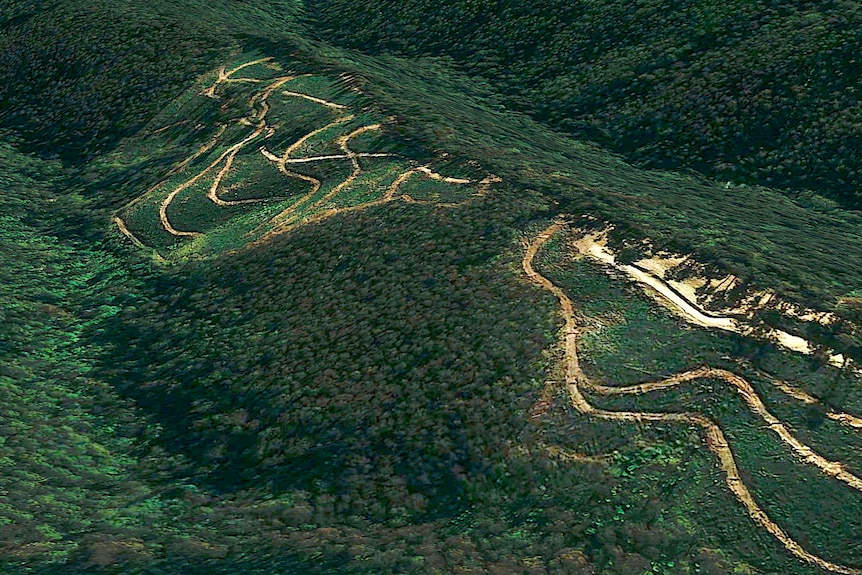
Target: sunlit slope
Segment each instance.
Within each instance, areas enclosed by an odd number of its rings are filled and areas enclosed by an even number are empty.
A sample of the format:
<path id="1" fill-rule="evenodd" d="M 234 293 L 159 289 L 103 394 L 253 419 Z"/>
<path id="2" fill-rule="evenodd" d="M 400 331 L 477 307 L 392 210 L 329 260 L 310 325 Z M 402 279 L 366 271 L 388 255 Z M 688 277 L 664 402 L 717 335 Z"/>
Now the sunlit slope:
<path id="1" fill-rule="evenodd" d="M 158 148 L 162 141 L 193 136 L 204 142 L 168 171 L 163 180 L 118 211 L 113 219 L 118 229 L 140 248 L 151 249 L 158 260 L 212 255 L 264 240 L 307 223 L 322 221 L 332 216 L 394 201 L 454 208 L 483 193 L 497 180 L 465 164 L 458 172 L 477 174 L 474 178 L 441 175 L 404 153 L 407 149 L 365 105 L 367 100 L 335 78 L 288 72 L 270 58 L 247 56 L 206 76 L 184 96 L 149 123 L 153 127 L 124 146 L 129 153 L 146 154 L 148 147 Z"/>

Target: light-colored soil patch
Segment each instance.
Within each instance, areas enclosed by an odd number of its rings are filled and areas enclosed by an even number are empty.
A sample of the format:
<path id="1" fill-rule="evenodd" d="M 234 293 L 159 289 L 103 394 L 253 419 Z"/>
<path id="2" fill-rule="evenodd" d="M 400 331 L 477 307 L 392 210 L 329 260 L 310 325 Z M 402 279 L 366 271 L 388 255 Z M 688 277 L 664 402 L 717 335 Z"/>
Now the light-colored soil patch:
<path id="1" fill-rule="evenodd" d="M 534 269 L 533 260 L 541 247 L 566 225 L 559 222 L 548 227 L 529 243 L 522 261 L 522 268 L 529 279 L 554 295 L 559 302 L 564 324 L 562 336 L 565 361 L 564 378 L 571 404 L 578 413 L 600 419 L 636 423 L 657 422 L 674 423 L 698 427 L 704 431 L 707 448 L 715 454 L 728 487 L 756 523 L 775 537 L 793 555 L 825 570 L 844 575 L 861 575 L 862 570 L 834 563 L 807 551 L 768 516 L 755 500 L 740 476 L 733 453 L 721 428 L 707 417 L 699 414 L 680 412 L 655 413 L 649 412 L 610 411 L 594 407 L 586 398 L 582 389 L 601 395 L 642 394 L 663 390 L 702 378 L 719 379 L 734 387 L 752 411 L 764 420 L 769 428 L 805 463 L 816 466 L 827 475 L 843 482 L 857 490 L 862 490 L 862 480 L 846 470 L 841 463 L 827 460 L 795 438 L 786 426 L 769 412 L 749 382 L 729 371 L 706 367 L 678 374 L 664 380 L 623 387 L 602 386 L 592 383 L 580 367 L 578 356 L 578 343 L 582 321 L 571 300 L 563 290 Z M 616 265 L 613 255 L 601 250 L 598 243 L 581 240 L 578 248 L 588 253 L 594 248 L 595 259 L 629 273 L 623 266 Z M 681 301 L 677 303 L 682 309 L 687 302 Z"/>
<path id="2" fill-rule="evenodd" d="M 708 328 L 720 329 L 748 336 L 756 332 L 788 350 L 809 355 L 815 353 L 817 347 L 803 338 L 778 329 L 758 330 L 745 319 L 753 315 L 754 311 L 771 303 L 774 295 L 764 292 L 758 292 L 749 300 L 754 300 L 746 306 L 719 313 L 705 310 L 698 302 L 694 290 L 708 283 L 704 278 L 696 278 L 683 282 L 663 279 L 668 271 L 689 258 L 654 258 L 629 264 L 621 264 L 607 244 L 605 232 L 594 232 L 583 236 L 573 242 L 574 247 L 583 255 L 610 268 L 622 272 L 642 286 L 663 305 L 693 324 Z M 826 355 L 829 363 L 837 367 L 847 367 L 845 356 L 828 349 Z M 729 276 L 723 280 L 716 280 L 718 289 L 729 289 L 738 280 Z M 828 318 L 829 314 L 819 314 L 818 319 Z M 795 315 L 801 319 L 806 315 Z"/>

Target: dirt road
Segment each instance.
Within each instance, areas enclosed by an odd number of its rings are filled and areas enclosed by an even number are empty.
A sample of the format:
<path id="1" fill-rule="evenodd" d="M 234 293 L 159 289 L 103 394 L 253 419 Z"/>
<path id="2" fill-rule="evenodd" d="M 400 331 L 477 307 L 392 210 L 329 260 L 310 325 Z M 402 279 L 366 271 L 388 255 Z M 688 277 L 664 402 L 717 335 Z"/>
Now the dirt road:
<path id="1" fill-rule="evenodd" d="M 784 425 L 769 413 L 749 383 L 731 372 L 706 368 L 682 373 L 662 381 L 618 388 L 592 384 L 581 368 L 578 359 L 579 319 L 571 300 L 564 291 L 534 269 L 533 260 L 541 247 L 564 227 L 564 223 L 554 223 L 538 235 L 527 247 L 522 263 L 522 268 L 529 279 L 551 293 L 558 299 L 564 322 L 563 332 L 565 363 L 565 382 L 572 406 L 581 414 L 606 420 L 638 423 L 651 422 L 669 422 L 700 427 L 705 433 L 706 445 L 717 457 L 729 489 L 743 505 L 752 519 L 776 538 L 795 556 L 826 570 L 843 575 L 862 575 L 862 570 L 834 563 L 808 552 L 771 519 L 759 506 L 742 480 L 732 452 L 720 426 L 701 414 L 610 411 L 594 407 L 584 396 L 582 387 L 603 395 L 640 394 L 660 390 L 703 377 L 717 377 L 735 386 L 751 409 L 767 421 L 771 429 L 807 463 L 815 465 L 828 474 L 859 490 L 859 479 L 846 471 L 840 463 L 826 460 L 792 436 Z"/>
<path id="2" fill-rule="evenodd" d="M 712 313 L 707 311 L 675 289 L 666 282 L 649 271 L 636 265 L 619 263 L 614 255 L 603 242 L 598 241 L 599 235 L 591 234 L 575 242 L 576 246 L 583 255 L 611 267 L 624 273 L 659 297 L 660 301 L 667 307 L 677 313 L 690 323 L 704 327 L 724 330 L 748 336 L 755 331 L 754 327 L 737 318 Z M 772 328 L 767 330 L 762 336 L 789 350 L 809 355 L 815 352 L 816 347 L 807 340 L 782 330 Z M 829 363 L 837 367 L 844 367 L 846 362 L 845 357 L 830 350 L 827 354 Z"/>

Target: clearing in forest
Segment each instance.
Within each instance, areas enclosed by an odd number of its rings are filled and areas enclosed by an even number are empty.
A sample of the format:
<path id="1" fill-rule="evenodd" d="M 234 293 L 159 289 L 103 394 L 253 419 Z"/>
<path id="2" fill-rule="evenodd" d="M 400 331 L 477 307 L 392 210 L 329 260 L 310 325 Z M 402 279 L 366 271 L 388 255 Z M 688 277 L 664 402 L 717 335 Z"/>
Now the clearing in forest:
<path id="1" fill-rule="evenodd" d="M 170 169 L 161 181 L 113 214 L 116 227 L 139 248 L 150 248 L 157 259 L 167 261 L 210 256 L 256 244 L 301 226 L 335 216 L 397 201 L 455 208 L 486 192 L 498 179 L 470 166 L 459 167 L 457 175 L 443 175 L 407 154 L 408 146 L 389 134 L 384 123 L 363 105 L 363 96 L 340 80 L 308 74 L 285 73 L 272 58 L 256 58 L 223 66 L 156 120 L 164 127 L 152 130 L 150 137 L 181 138 L 192 124 L 196 133 L 210 133 L 187 157 Z"/>
<path id="2" fill-rule="evenodd" d="M 566 229 L 566 224 L 561 221 L 552 224 L 528 243 L 521 264 L 527 277 L 557 298 L 564 323 L 560 343 L 563 359 L 561 386 L 566 390 L 570 404 L 576 413 L 593 419 L 638 424 L 662 423 L 699 428 L 704 435 L 706 448 L 714 454 L 727 487 L 755 523 L 772 535 L 793 555 L 826 571 L 848 575 L 861 575 L 862 570 L 830 561 L 807 549 L 772 518 L 744 481 L 738 467 L 736 454 L 719 424 L 705 414 L 681 410 L 651 411 L 606 409 L 595 405 L 595 401 L 603 398 L 657 395 L 702 380 L 720 382 L 738 395 L 751 414 L 762 422 L 761 432 L 772 434 L 801 464 L 815 468 L 826 478 L 840 482 L 853 491 L 862 494 L 862 477 L 850 470 L 846 464 L 829 459 L 798 438 L 792 427 L 774 415 L 750 382 L 730 370 L 704 365 L 683 371 L 658 380 L 625 385 L 607 385 L 598 383 L 585 372 L 580 362 L 579 349 L 587 319 L 564 290 L 534 268 L 534 260 L 544 245 Z M 808 405 L 820 403 L 815 397 L 784 382 L 772 381 L 778 390 L 793 399 Z M 862 419 L 847 413 L 839 412 L 822 406 L 828 418 L 852 429 L 862 428 Z M 539 418 L 546 409 L 556 384 L 552 381 L 533 410 L 533 418 Z M 692 302 L 674 301 L 671 307 L 692 306 Z M 588 458 L 576 455 L 568 458 L 574 461 Z"/>

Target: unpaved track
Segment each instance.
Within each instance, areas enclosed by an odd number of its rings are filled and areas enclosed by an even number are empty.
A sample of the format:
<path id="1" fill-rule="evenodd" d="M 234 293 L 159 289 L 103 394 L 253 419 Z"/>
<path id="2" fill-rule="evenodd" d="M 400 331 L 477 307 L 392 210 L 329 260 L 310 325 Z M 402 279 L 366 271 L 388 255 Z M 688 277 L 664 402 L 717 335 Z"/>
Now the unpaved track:
<path id="1" fill-rule="evenodd" d="M 313 217 L 303 221 L 304 224 L 313 221 L 318 221 L 345 212 L 383 204 L 396 200 L 402 200 L 409 203 L 429 204 L 441 207 L 462 207 L 477 196 L 461 202 L 444 203 L 440 202 L 416 200 L 409 196 L 397 193 L 401 186 L 414 174 L 420 174 L 431 179 L 436 179 L 450 183 L 465 184 L 475 183 L 470 180 L 443 177 L 426 167 L 419 167 L 408 170 L 400 175 L 387 189 L 383 197 L 360 205 L 335 209 L 322 213 L 326 217 L 317 219 Z M 484 194 L 487 190 L 489 185 L 501 181 L 498 179 L 486 178 L 480 182 L 480 194 Z"/>
<path id="2" fill-rule="evenodd" d="M 309 163 L 313 162 L 338 159 L 361 158 L 395 157 L 395 154 L 387 153 L 350 153 L 348 154 L 341 154 L 321 156 L 314 156 L 301 158 L 289 159 L 284 163 L 288 164 Z"/>
<path id="3" fill-rule="evenodd" d="M 623 272 L 639 283 L 648 287 L 650 292 L 658 294 L 660 302 L 683 317 L 689 322 L 703 327 L 720 329 L 748 336 L 756 331 L 754 327 L 734 317 L 718 315 L 705 310 L 685 296 L 662 279 L 654 275 L 648 270 L 634 264 L 620 264 L 603 243 L 595 241 L 595 234 L 591 234 L 574 243 L 580 251 L 588 257 Z M 808 340 L 779 329 L 772 328 L 766 332 L 765 337 L 785 348 L 795 352 L 811 355 L 816 351 L 816 347 Z M 841 369 L 846 367 L 846 358 L 833 350 L 826 350 L 826 355 L 830 364 Z M 852 369 L 856 374 L 862 377 L 862 369 Z"/>
<path id="4" fill-rule="evenodd" d="M 159 219 L 164 229 L 172 235 L 179 237 L 197 237 L 203 235 L 201 232 L 177 230 L 170 222 L 167 213 L 167 209 L 177 195 L 194 184 L 224 160 L 226 165 L 217 175 L 206 196 L 220 206 L 235 205 L 263 201 L 259 199 L 228 202 L 220 199 L 217 194 L 218 185 L 223 177 L 228 173 L 234 157 L 250 142 L 256 139 L 268 129 L 265 119 L 269 109 L 268 99 L 274 91 L 287 82 L 295 78 L 295 76 L 286 76 L 277 78 L 268 86 L 258 94 L 260 98 L 260 109 L 252 118 L 258 122 L 254 131 L 240 142 L 230 147 L 213 162 L 196 175 L 173 190 L 164 198 L 159 207 Z M 244 64 L 228 73 L 220 72 L 220 77 L 212 86 L 217 86 L 225 79 L 238 70 L 250 65 L 271 60 L 267 58 Z M 203 152 L 199 151 L 189 161 Z"/>
<path id="5" fill-rule="evenodd" d="M 840 462 L 831 461 L 819 455 L 792 435 L 787 427 L 767 410 L 766 406 L 748 381 L 727 370 L 707 367 L 701 367 L 696 369 L 677 374 L 660 381 L 643 383 L 630 386 L 620 387 L 598 385 L 588 382 L 589 389 L 603 395 L 638 395 L 671 388 L 700 379 L 709 378 L 723 381 L 734 387 L 748 406 L 750 410 L 766 422 L 769 429 L 776 433 L 783 442 L 788 445 L 801 460 L 817 467 L 826 474 L 845 483 L 858 491 L 862 491 L 862 479 L 846 470 Z"/>
<path id="6" fill-rule="evenodd" d="M 411 169 L 399 175 L 387 189 L 383 197 L 386 201 L 393 199 L 400 188 L 413 174 L 417 173 L 417 170 Z"/>
<path id="7" fill-rule="evenodd" d="M 417 200 L 406 194 L 396 194 L 402 185 L 415 174 L 421 175 L 430 179 L 455 184 L 463 185 L 477 183 L 472 180 L 459 178 L 446 177 L 434 172 L 426 166 L 413 168 L 400 175 L 388 188 L 383 198 L 393 199 L 397 197 L 408 203 L 423 204 L 432 204 L 441 207 L 459 207 L 465 204 L 468 200 L 461 202 L 454 202 L 444 203 L 431 200 Z M 483 196 L 490 188 L 491 184 L 498 183 L 502 180 L 496 176 L 491 175 L 478 182 L 478 192 L 474 198 Z"/>
<path id="8" fill-rule="evenodd" d="M 575 247 L 584 255 L 596 261 L 622 271 L 638 282 L 648 287 L 659 297 L 659 301 L 690 323 L 708 328 L 715 328 L 750 336 L 754 330 L 737 319 L 708 312 L 676 290 L 665 281 L 637 265 L 618 264 L 614 255 L 607 251 L 602 245 L 585 238 L 575 243 Z M 779 330 L 770 330 L 770 334 L 777 338 L 778 343 L 791 350 L 808 354 L 814 348 L 804 339 Z M 772 379 L 774 385 L 783 392 L 792 397 L 805 403 L 821 405 L 820 401 L 805 392 L 786 383 Z M 828 409 L 825 416 L 844 425 L 857 429 L 862 429 L 862 419 L 849 414 Z M 834 365 L 841 362 L 829 360 Z"/>
<path id="9" fill-rule="evenodd" d="M 353 169 L 352 173 L 342 182 L 336 186 L 329 192 L 309 207 L 308 210 L 311 211 L 328 202 L 340 192 L 355 181 L 362 174 L 362 168 L 358 161 L 359 154 L 352 152 L 348 145 L 350 140 L 360 135 L 370 131 L 378 131 L 383 127 L 379 124 L 371 124 L 356 129 L 349 133 L 338 138 L 338 144 L 344 153 L 343 157 L 350 159 Z M 386 153 L 381 156 L 386 156 Z"/>
<path id="10" fill-rule="evenodd" d="M 167 215 L 167 209 L 178 194 L 196 183 L 225 159 L 227 169 L 222 169 L 217 176 L 214 186 L 210 187 L 208 197 L 219 205 L 236 205 L 222 200 L 217 195 L 218 184 L 228 171 L 233 159 L 244 146 L 261 135 L 268 128 L 265 122 L 265 117 L 269 110 L 268 99 L 272 93 L 297 76 L 285 76 L 274 79 L 271 84 L 256 94 L 260 96 L 261 108 L 251 118 L 257 120 L 256 129 L 242 141 L 230 147 L 213 162 L 197 174 L 170 192 L 159 205 L 159 219 L 164 229 L 172 235 L 179 237 L 196 237 L 202 235 L 200 232 L 179 230 L 173 227 Z M 194 160 L 207 152 L 215 146 L 226 129 L 227 125 L 221 125 L 214 137 L 193 154 L 169 171 L 165 179 L 121 209 L 126 210 L 145 198 L 149 193 L 160 187 L 170 177 L 183 170 Z M 210 97 L 217 98 L 215 91 L 220 84 L 229 80 L 232 74 L 246 67 L 271 60 L 271 58 L 262 58 L 239 66 L 228 72 L 223 66 L 219 71 L 217 80 L 202 94 Z M 246 200 L 239 203 L 248 203 Z"/>
<path id="11" fill-rule="evenodd" d="M 318 179 L 311 191 L 268 222 L 273 228 L 257 240 L 251 245 L 258 245 L 277 235 L 284 233 L 300 225 L 319 222 L 339 214 L 362 210 L 398 199 L 411 203 L 432 203 L 440 207 L 460 207 L 467 202 L 446 203 L 418 201 L 406 195 L 397 195 L 397 190 L 414 174 L 420 174 L 428 178 L 454 184 L 472 184 L 472 180 L 442 176 L 425 166 L 409 169 L 400 175 L 387 189 L 382 198 L 354 206 L 335 208 L 314 214 L 299 220 L 296 213 L 318 190 L 321 184 Z M 384 157 L 392 154 L 358 154 L 351 151 L 348 144 L 351 139 L 369 131 L 381 129 L 380 123 L 361 127 L 339 138 L 337 143 L 344 153 L 340 157 L 351 160 L 353 171 L 349 176 L 316 202 L 303 210 L 309 212 L 324 205 L 357 179 L 362 174 L 362 168 L 358 161 L 358 157 Z M 337 118 L 332 122 L 307 134 L 289 146 L 277 161 L 278 169 L 287 175 L 286 164 L 294 162 L 296 163 L 328 158 L 327 156 L 319 156 L 308 158 L 290 158 L 291 154 L 311 138 L 322 132 L 354 118 L 351 113 Z M 488 176 L 480 182 L 480 195 L 485 194 L 492 184 L 501 181 L 495 176 Z M 276 161 L 276 156 L 263 147 L 260 152 L 271 161 Z M 297 94 L 284 92 L 293 95 Z"/>
<path id="12" fill-rule="evenodd" d="M 457 202 L 440 202 L 433 200 L 418 200 L 407 194 L 401 194 L 396 197 L 407 203 L 422 205 L 433 205 L 438 207 L 451 208 L 461 207 L 470 201 L 485 194 L 492 183 L 496 183 L 502 180 L 494 176 L 489 176 L 478 182 L 479 188 L 477 194 L 468 200 Z M 430 170 L 430 168 L 423 166 L 414 169 L 404 174 L 404 179 L 391 186 L 387 193 L 394 195 L 398 188 L 413 174 L 420 174 L 430 179 L 458 185 L 471 184 L 476 183 L 469 179 L 446 177 Z"/>
<path id="13" fill-rule="evenodd" d="M 208 141 L 200 147 L 197 151 L 169 170 L 162 180 L 154 185 L 145 192 L 130 202 L 119 209 L 116 213 L 127 210 L 144 200 L 150 193 L 161 187 L 166 183 L 168 179 L 181 172 L 193 161 L 213 148 L 218 142 L 227 127 L 226 125 L 221 125 L 217 130 L 216 134 Z"/>
<path id="14" fill-rule="evenodd" d="M 168 125 L 157 129 L 145 135 L 146 136 L 151 136 L 156 135 L 163 132 L 180 125 L 184 125 L 190 121 L 187 119 L 185 120 L 181 120 Z"/>
<path id="15" fill-rule="evenodd" d="M 433 180 L 442 181 L 449 183 L 460 184 L 469 184 L 474 182 L 467 179 L 451 178 L 445 177 L 433 171 L 425 165 L 421 167 L 413 168 L 400 175 L 389 187 L 386 192 L 384 197 L 395 197 L 397 190 L 414 174 L 420 174 Z"/>
<path id="16" fill-rule="evenodd" d="M 355 116 L 351 114 L 346 114 L 348 115 L 340 116 L 331 122 L 304 135 L 297 140 L 287 148 L 285 150 L 279 160 L 279 169 L 283 169 L 293 153 L 310 139 L 322 132 L 354 119 Z"/>
<path id="17" fill-rule="evenodd" d="M 275 197 L 267 198 L 254 198 L 239 200 L 224 200 L 218 196 L 218 190 L 222 180 L 229 172 L 232 166 L 233 161 L 240 151 L 240 149 L 236 149 L 226 158 L 224 166 L 217 174 L 208 190 L 207 197 L 216 204 L 223 207 L 234 206 L 271 201 L 279 201 L 284 199 Z"/>
<path id="18" fill-rule="evenodd" d="M 237 149 L 227 156 L 224 166 L 218 172 L 210 186 L 207 193 L 207 197 L 216 204 L 220 206 L 232 206 L 258 202 L 263 201 L 260 199 L 234 200 L 223 200 L 218 195 L 218 189 L 222 180 L 229 172 L 232 166 L 233 161 L 240 150 Z"/>
<path id="19" fill-rule="evenodd" d="M 152 251 L 156 259 L 160 262 L 165 263 L 166 261 L 157 251 L 150 248 L 138 239 L 127 227 L 124 221 L 118 216 L 114 216 L 113 220 L 120 232 L 130 240 L 131 240 L 134 245 L 140 249 L 148 251 Z"/>
<path id="20" fill-rule="evenodd" d="M 262 147 L 260 151 L 265 158 L 276 163 L 277 168 L 283 175 L 304 181 L 311 184 L 311 189 L 305 194 L 268 222 L 262 225 L 274 224 L 282 221 L 290 217 L 300 206 L 306 202 L 318 192 L 322 185 L 321 181 L 315 177 L 288 170 L 286 165 L 288 159 L 283 156 L 279 157 L 269 152 L 266 148 Z M 304 138 L 310 137 L 313 134 L 307 134 Z M 288 150 L 285 154 L 289 154 Z M 302 139 L 297 141 L 299 143 Z M 320 129 L 314 132 L 322 130 Z"/>
<path id="21" fill-rule="evenodd" d="M 770 380 L 773 385 L 784 393 L 806 404 L 824 406 L 820 400 L 804 391 L 778 379 L 772 378 Z M 847 413 L 835 411 L 826 407 L 826 416 L 831 419 L 849 427 L 862 430 L 862 419 Z"/>
<path id="22" fill-rule="evenodd" d="M 302 93 L 291 91 L 283 91 L 282 94 L 293 97 L 296 97 L 308 100 L 334 109 L 341 110 L 346 110 L 349 108 L 347 106 L 339 104 L 309 95 Z"/>
<path id="23" fill-rule="evenodd" d="M 425 170 L 413 168 L 401 174 L 396 179 L 387 189 L 381 198 L 356 205 L 330 209 L 310 215 L 301 219 L 294 219 L 279 227 L 275 228 L 249 244 L 249 246 L 256 246 L 265 243 L 275 236 L 288 232 L 300 226 L 321 222 L 337 215 L 342 214 L 362 211 L 369 208 L 389 203 L 399 199 L 411 203 L 427 203 L 438 207 L 449 208 L 463 207 L 474 200 L 483 196 L 489 191 L 492 184 L 498 183 L 502 180 L 495 176 L 488 176 L 479 182 L 479 193 L 461 202 L 451 203 L 427 202 L 414 200 L 408 196 L 397 194 L 400 186 L 414 174 L 428 174 Z"/>
<path id="24" fill-rule="evenodd" d="M 224 160 L 231 154 L 239 150 L 249 142 L 255 139 L 263 133 L 265 125 L 261 124 L 255 131 L 240 142 L 230 147 L 224 152 L 213 162 L 196 175 L 176 188 L 167 195 L 160 204 L 159 209 L 159 215 L 160 221 L 165 230 L 172 235 L 180 237 L 196 237 L 202 235 L 202 232 L 190 231 L 183 231 L 175 229 L 170 222 L 167 216 L 167 210 L 175 197 L 180 193 L 193 185 L 211 170 Z"/>
<path id="25" fill-rule="evenodd" d="M 382 128 L 379 124 L 366 125 L 338 138 L 337 142 L 343 153 L 299 158 L 291 156 L 314 136 L 356 118 L 344 105 L 306 94 L 288 90 L 281 92 L 286 96 L 302 98 L 336 110 L 338 114 L 335 120 L 306 134 L 290 144 L 279 157 L 261 145 L 260 152 L 268 160 L 274 163 L 283 175 L 310 183 L 311 189 L 281 212 L 248 234 L 253 236 L 265 226 L 272 228 L 251 245 L 257 245 L 273 236 L 307 223 L 318 222 L 338 214 L 357 211 L 399 199 L 409 203 L 432 204 L 441 207 L 459 207 L 470 201 L 444 203 L 415 199 L 407 195 L 397 195 L 400 186 L 414 174 L 453 184 L 474 184 L 471 180 L 440 175 L 426 166 L 411 169 L 400 175 L 387 189 L 382 197 L 362 204 L 312 213 L 323 206 L 355 181 L 363 172 L 358 158 L 392 157 L 396 154 L 382 153 L 355 153 L 349 147 L 349 141 L 363 133 Z M 178 237 L 200 237 L 202 232 L 176 229 L 169 220 L 167 210 L 178 195 L 196 184 L 213 170 L 218 168 L 207 190 L 207 199 L 222 207 L 256 203 L 280 198 L 255 198 L 239 200 L 227 200 L 219 197 L 219 188 L 232 169 L 236 157 L 246 145 L 260 137 L 269 138 L 276 132 L 276 128 L 267 124 L 266 118 L 270 110 L 269 99 L 273 93 L 287 82 L 302 76 L 284 76 L 268 80 L 252 78 L 233 78 L 234 74 L 247 67 L 271 61 L 273 58 L 261 58 L 240 65 L 230 70 L 225 67 L 219 68 L 216 80 L 201 93 L 218 100 L 217 88 L 224 83 L 270 83 L 249 98 L 248 105 L 255 113 L 237 121 L 254 129 L 246 138 L 223 151 L 218 157 L 196 174 L 170 191 L 159 204 L 159 219 L 162 226 L 169 234 Z M 304 207 L 321 188 L 322 182 L 316 178 L 289 170 L 286 165 L 338 159 L 349 160 L 353 167 L 351 174 L 310 206 Z M 164 185 L 169 178 L 185 169 L 190 163 L 213 148 L 219 141 L 228 126 L 221 125 L 216 135 L 195 153 L 173 168 L 162 181 L 118 211 L 127 210 Z M 484 195 L 499 178 L 489 176 L 479 182 L 478 197 Z M 126 227 L 118 215 L 114 220 L 120 231 L 141 247 L 145 247 Z M 301 209 L 310 215 L 300 221 L 297 213 Z"/>
<path id="26" fill-rule="evenodd" d="M 311 190 L 304 195 L 264 225 L 280 225 L 292 215 L 302 205 L 317 193 L 322 185 L 321 181 L 314 177 L 287 170 L 287 163 L 290 159 L 291 154 L 311 138 L 320 133 L 353 119 L 353 115 L 348 114 L 337 118 L 333 121 L 304 135 L 286 148 L 280 157 L 276 156 L 263 147 L 259 151 L 268 159 L 275 162 L 278 170 L 286 176 L 296 178 L 313 184 Z"/>
<path id="27" fill-rule="evenodd" d="M 844 575 L 862 575 L 862 570 L 833 563 L 808 552 L 773 521 L 758 505 L 741 479 L 733 454 L 723 433 L 718 425 L 700 414 L 611 411 L 597 408 L 588 402 L 581 390 L 582 385 L 600 394 L 645 393 L 677 385 L 681 382 L 703 377 L 715 377 L 717 373 L 734 385 L 749 405 L 764 406 L 747 381 L 729 372 L 707 368 L 683 373 L 663 381 L 621 388 L 593 385 L 579 366 L 577 348 L 579 333 L 578 317 L 571 300 L 564 291 L 534 269 L 533 261 L 541 246 L 565 226 L 559 222 L 551 225 L 537 236 L 527 247 L 521 266 L 528 278 L 558 298 L 564 321 L 565 381 L 571 404 L 579 413 L 605 420 L 633 422 L 671 422 L 697 426 L 705 431 L 707 447 L 717 456 L 727 484 L 731 491 L 744 506 L 752 519 L 779 540 L 792 554 L 825 570 Z M 815 464 L 834 477 L 846 472 L 841 465 L 824 459 L 793 438 L 781 423 L 762 406 L 761 417 L 769 417 L 776 421 L 769 426 L 808 463 Z M 851 479 L 843 476 L 846 483 Z M 795 448 L 791 440 L 797 443 Z"/>
<path id="28" fill-rule="evenodd" d="M 130 232 L 124 222 L 120 217 L 116 216 L 113 219 L 113 220 L 121 233 L 133 242 L 136 247 L 144 249 L 148 249 L 135 235 Z"/>
<path id="29" fill-rule="evenodd" d="M 279 170 L 283 175 L 301 180 L 312 184 L 312 189 L 304 196 L 297 203 L 301 203 L 305 201 L 316 193 L 322 185 L 321 181 L 311 176 L 286 170 L 286 167 L 282 167 L 281 158 L 270 153 L 266 148 L 262 147 L 260 150 L 263 156 L 276 164 Z M 273 220 L 279 219 L 287 214 L 284 212 L 291 213 L 295 208 L 296 204 L 294 204 L 282 213 L 276 216 Z"/>
<path id="30" fill-rule="evenodd" d="M 266 62 L 271 61 L 272 57 L 266 57 L 242 64 L 233 69 L 228 72 L 224 66 L 219 69 L 216 81 L 202 92 L 203 95 L 215 99 L 219 99 L 215 92 L 220 84 L 228 81 L 233 74 L 247 67 Z"/>
<path id="31" fill-rule="evenodd" d="M 468 179 L 447 177 L 433 171 L 424 165 L 423 167 L 416 168 L 416 171 L 421 173 L 430 179 L 455 184 L 469 184 L 473 182 Z"/>
<path id="32" fill-rule="evenodd" d="M 579 453 L 552 445 L 541 443 L 538 445 L 551 457 L 569 463 L 585 463 L 607 467 L 611 458 L 608 456 L 592 456 Z"/>
<path id="33" fill-rule="evenodd" d="M 543 388 L 539 398 L 533 405 L 530 410 L 530 418 L 534 420 L 540 420 L 550 408 L 557 389 L 553 382 L 547 382 Z"/>
<path id="34" fill-rule="evenodd" d="M 316 178 L 287 170 L 287 163 L 302 163 L 337 158 L 350 159 L 354 169 L 351 175 L 307 209 L 311 210 L 318 207 L 332 198 L 356 179 L 362 172 L 356 157 L 385 157 L 391 154 L 356 154 L 346 146 L 350 139 L 368 131 L 381 129 L 379 124 L 363 126 L 339 138 L 339 145 L 345 154 L 333 156 L 318 156 L 302 158 L 291 158 L 291 155 L 311 138 L 327 130 L 354 119 L 354 114 L 346 114 L 338 117 L 331 122 L 304 135 L 286 148 L 281 156 L 276 156 L 263 147 L 259 150 L 264 157 L 275 163 L 279 171 L 287 176 L 301 179 L 312 184 L 312 189 L 280 213 L 264 224 L 275 227 L 254 242 L 254 246 L 289 228 L 298 209 L 313 197 L 320 189 L 322 182 Z M 284 94 L 308 99 L 340 110 L 347 107 L 295 92 L 284 91 Z"/>

